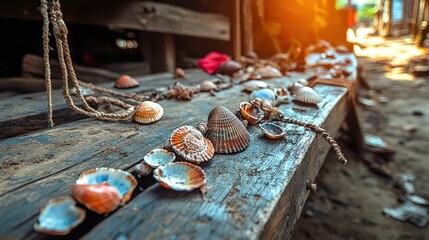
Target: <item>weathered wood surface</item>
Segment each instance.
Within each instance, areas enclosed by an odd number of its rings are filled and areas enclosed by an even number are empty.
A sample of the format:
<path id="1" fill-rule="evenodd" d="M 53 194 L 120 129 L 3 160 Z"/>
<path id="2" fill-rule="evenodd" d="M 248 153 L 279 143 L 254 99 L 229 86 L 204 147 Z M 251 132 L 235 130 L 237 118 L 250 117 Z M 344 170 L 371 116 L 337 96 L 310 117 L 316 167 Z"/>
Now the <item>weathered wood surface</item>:
<path id="1" fill-rule="evenodd" d="M 298 217 L 307 194 L 305 189 L 306 181 L 313 181 L 318 169 L 323 161 L 329 146 L 319 138 L 315 138 L 315 134 L 293 126 L 287 126 L 289 140 L 267 141 L 256 126 L 249 127 L 251 135 L 251 144 L 245 152 L 229 155 L 216 155 L 214 159 L 203 166 L 208 176 L 208 185 L 213 187 L 207 194 L 209 201 L 203 202 L 198 192 L 186 193 L 178 193 L 163 189 L 157 184 L 139 194 L 127 205 L 109 217 L 85 237 L 89 239 L 100 238 L 116 238 L 124 236 L 130 239 L 151 238 L 208 238 L 212 239 L 225 238 L 258 238 L 275 234 L 288 235 Z M 161 101 L 166 113 L 159 123 L 145 126 L 134 123 L 103 123 L 90 119 L 82 120 L 24 136 L 6 139 L 0 142 L 1 179 L 0 184 L 0 235 L 2 239 L 33 239 L 45 236 L 34 232 L 32 226 L 40 209 L 50 198 L 65 194 L 70 194 L 70 184 L 74 182 L 80 172 L 93 168 L 103 166 L 128 169 L 142 160 L 143 156 L 152 149 L 164 145 L 170 134 L 176 127 L 186 124 L 193 125 L 206 120 L 209 111 L 216 105 L 223 105 L 232 110 L 237 110 L 239 102 L 247 99 L 247 95 L 240 92 L 241 86 L 236 86 L 211 97 L 207 93 L 198 95 L 191 102 Z M 332 86 L 317 86 L 316 90 L 321 94 L 324 100 L 317 108 L 298 106 L 302 111 L 296 112 L 293 108 L 297 106 L 292 103 L 279 107 L 289 116 L 323 125 L 328 131 L 335 132 L 346 113 L 346 89 Z M 271 82 L 285 85 L 290 79 L 282 78 Z M 286 232 L 274 232 L 270 229 L 284 226 Z M 92 224 L 86 220 L 83 225 Z M 276 207 L 279 211 L 273 212 Z"/>
<path id="2" fill-rule="evenodd" d="M 230 33 L 229 21 L 228 17 L 220 14 L 199 12 L 172 5 L 157 2 L 139 1 L 136 0 L 130 1 L 107 0 L 101 1 L 75 0 L 71 1 L 62 1 L 62 10 L 64 13 L 64 19 L 66 23 L 88 24 L 108 27 L 111 29 L 128 29 L 175 34 L 189 36 L 201 37 L 228 41 Z M 40 1 L 28 0 L 22 0 L 20 1 L 12 1 L 8 4 L 4 4 L 0 9 L 0 17 L 27 19 L 34 20 L 42 20 L 39 8 Z"/>
<path id="3" fill-rule="evenodd" d="M 40 92 L 41 93 L 24 94 L 0 100 L 0 129 L 0 139 L 26 133 L 37 130 L 45 129 L 48 126 L 46 118 L 47 106 L 46 93 Z M 197 84 L 203 80 L 214 78 L 199 70 L 187 70 L 188 77 L 185 79 L 174 79 L 172 73 L 165 73 L 155 74 L 135 78 L 141 83 L 139 87 L 125 90 L 117 90 L 125 93 L 138 92 L 150 90 L 168 86 L 172 84 L 176 81 L 179 81 L 186 85 L 193 85 Z M 83 116 L 78 116 L 71 111 L 68 107 L 60 90 L 54 90 L 52 95 L 53 99 L 54 119 L 57 124 L 67 123 L 79 119 L 83 118 Z M 113 82 L 109 83 L 104 83 L 99 85 L 108 88 L 113 89 Z"/>

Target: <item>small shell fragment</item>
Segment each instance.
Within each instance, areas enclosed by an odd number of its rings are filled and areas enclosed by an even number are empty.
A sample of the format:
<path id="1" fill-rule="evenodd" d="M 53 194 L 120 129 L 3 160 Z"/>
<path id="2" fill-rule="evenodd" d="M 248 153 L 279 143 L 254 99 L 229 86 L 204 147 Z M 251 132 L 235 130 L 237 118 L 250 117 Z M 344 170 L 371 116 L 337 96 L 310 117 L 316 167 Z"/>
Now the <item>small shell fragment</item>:
<path id="1" fill-rule="evenodd" d="M 205 137 L 206 132 L 207 134 L 208 127 L 206 123 L 199 123 L 196 128 L 199 132 L 200 131 Z"/>
<path id="2" fill-rule="evenodd" d="M 174 130 L 170 138 L 170 143 L 176 154 L 177 154 L 185 160 L 193 163 L 200 164 L 201 162 L 205 162 L 209 160 L 213 157 L 214 153 L 214 148 L 212 143 L 209 139 L 204 137 L 201 132 L 192 126 L 184 125 Z"/>
<path id="3" fill-rule="evenodd" d="M 163 187 L 174 190 L 179 191 L 191 191 L 204 185 L 206 181 L 206 175 L 202 169 L 198 166 L 190 163 L 184 162 L 178 162 L 174 163 L 171 163 L 160 167 L 154 170 L 154 177 Z"/>
<path id="4" fill-rule="evenodd" d="M 321 99 L 317 92 L 315 92 L 312 88 L 304 86 L 296 92 L 295 99 L 296 100 L 303 103 L 312 104 L 317 104 L 321 102 Z"/>
<path id="5" fill-rule="evenodd" d="M 251 101 L 257 98 L 259 98 L 262 100 L 266 100 L 268 101 L 274 106 L 276 102 L 276 96 L 273 90 L 269 89 L 260 89 L 252 92 L 249 97 Z"/>
<path id="6" fill-rule="evenodd" d="M 204 80 L 206 81 L 201 82 L 200 87 L 201 91 L 209 91 L 218 89 L 218 86 L 214 83 L 212 81 Z"/>
<path id="7" fill-rule="evenodd" d="M 144 162 L 153 168 L 156 168 L 163 165 L 173 162 L 175 159 L 175 154 L 166 150 L 162 149 L 155 149 L 151 151 L 146 155 L 144 157 Z"/>
<path id="8" fill-rule="evenodd" d="M 159 120 L 163 115 L 164 111 L 162 107 L 162 106 L 157 103 L 149 101 L 145 101 L 141 103 L 140 103 L 137 108 L 134 114 L 134 119 L 135 121 L 143 124 L 147 124 L 155 122 Z"/>
<path id="9" fill-rule="evenodd" d="M 278 125 L 273 123 L 267 122 L 259 124 L 259 125 L 264 134 L 270 139 L 277 139 L 282 138 L 285 134 L 286 133 L 284 129 Z"/>
<path id="10" fill-rule="evenodd" d="M 144 162 L 141 162 L 134 167 L 134 173 L 139 175 L 142 176 L 146 176 L 150 175 L 153 171 L 153 168 L 147 164 L 143 161 Z"/>
<path id="11" fill-rule="evenodd" d="M 66 235 L 74 228 L 81 223 L 82 223 L 85 218 L 86 214 L 84 210 L 75 206 L 76 202 L 72 198 L 68 196 L 62 196 L 49 200 L 48 204 L 41 208 L 40 214 L 37 221 L 34 225 L 34 229 L 38 232 L 46 234 L 55 235 Z"/>
<path id="12" fill-rule="evenodd" d="M 132 77 L 128 75 L 121 75 L 115 82 L 114 87 L 121 89 L 133 88 L 139 86 L 139 82 L 135 79 Z"/>

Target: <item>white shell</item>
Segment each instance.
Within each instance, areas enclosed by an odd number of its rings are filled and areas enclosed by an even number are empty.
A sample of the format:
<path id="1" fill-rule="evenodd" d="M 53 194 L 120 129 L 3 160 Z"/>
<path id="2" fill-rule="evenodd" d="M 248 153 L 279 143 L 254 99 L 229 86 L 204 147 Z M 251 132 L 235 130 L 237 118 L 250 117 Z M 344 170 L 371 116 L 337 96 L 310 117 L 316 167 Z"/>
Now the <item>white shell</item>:
<path id="1" fill-rule="evenodd" d="M 144 157 L 144 162 L 148 164 L 150 166 L 154 168 L 173 162 L 175 159 L 175 154 L 166 150 L 162 149 L 154 149 L 146 155 Z"/>
<path id="2" fill-rule="evenodd" d="M 198 166 L 190 163 L 184 162 L 178 162 L 174 163 L 171 163 L 160 167 L 154 170 L 154 177 L 163 187 L 171 189 L 178 191 L 191 191 L 202 186 L 206 181 L 206 175 L 202 169 Z"/>
<path id="3" fill-rule="evenodd" d="M 273 90 L 269 89 L 260 89 L 252 92 L 249 97 L 250 101 L 251 101 L 257 98 L 261 99 L 262 101 L 264 100 L 269 101 L 274 107 L 276 104 L 276 96 Z"/>
<path id="4" fill-rule="evenodd" d="M 315 92 L 312 88 L 304 86 L 296 92 L 295 100 L 297 100 L 297 101 L 309 104 L 317 104 L 321 102 L 321 99 L 317 92 Z"/>
<path id="5" fill-rule="evenodd" d="M 242 84 L 245 90 L 250 92 L 253 91 L 263 88 L 267 88 L 268 86 L 269 85 L 265 82 L 257 80 L 250 80 L 252 81 L 248 81 Z"/>
<path id="6" fill-rule="evenodd" d="M 110 185 L 116 187 L 119 192 L 121 198 L 121 202 L 124 203 L 130 200 L 132 193 L 137 185 L 137 181 L 134 176 L 127 172 L 119 169 L 102 167 L 90 170 L 89 170 L 81 174 L 79 178 L 76 182 L 76 184 L 100 184 L 106 182 Z"/>
<path id="7" fill-rule="evenodd" d="M 76 207 L 76 203 L 71 197 L 67 196 L 61 196 L 53 199 L 50 199 L 47 205 L 42 208 L 39 216 L 36 223 L 34 225 L 34 229 L 38 232 L 53 235 L 64 235 L 68 234 L 71 230 L 81 223 L 85 218 L 85 212 L 83 209 Z"/>

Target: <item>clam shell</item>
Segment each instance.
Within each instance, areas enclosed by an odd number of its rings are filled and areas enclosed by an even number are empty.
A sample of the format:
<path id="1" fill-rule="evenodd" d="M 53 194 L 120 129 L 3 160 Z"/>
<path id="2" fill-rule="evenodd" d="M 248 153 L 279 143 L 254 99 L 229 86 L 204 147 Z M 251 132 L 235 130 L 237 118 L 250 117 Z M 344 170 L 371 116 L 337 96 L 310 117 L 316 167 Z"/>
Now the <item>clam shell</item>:
<path id="1" fill-rule="evenodd" d="M 216 84 L 210 81 L 206 80 L 206 81 L 201 82 L 200 87 L 201 91 L 209 91 L 214 90 L 218 88 Z"/>
<path id="2" fill-rule="evenodd" d="M 137 108 L 134 114 L 134 119 L 135 121 L 140 123 L 147 124 L 152 123 L 159 120 L 163 115 L 163 110 L 162 106 L 157 103 L 149 101 L 145 101 L 141 103 L 140 103 Z"/>
<path id="3" fill-rule="evenodd" d="M 135 79 L 128 75 L 121 75 L 115 82 L 114 87 L 122 89 L 131 88 L 139 86 L 139 82 Z"/>
<path id="4" fill-rule="evenodd" d="M 305 87 L 303 87 L 297 91 L 295 98 L 297 101 L 309 104 L 317 104 L 321 102 L 321 98 L 320 97 L 312 88 L 304 86 Z"/>
<path id="5" fill-rule="evenodd" d="M 76 181 L 76 184 L 100 184 L 106 182 L 110 185 L 116 187 L 119 192 L 121 199 L 121 203 L 125 203 L 129 201 L 131 197 L 132 193 L 137 185 L 137 181 L 134 176 L 127 172 L 119 169 L 102 167 L 100 168 L 92 169 L 82 173 Z"/>
<path id="6" fill-rule="evenodd" d="M 286 133 L 284 129 L 278 125 L 273 123 L 266 122 L 259 124 L 259 125 L 264 134 L 270 139 L 277 139 L 282 138 L 285 134 Z"/>
<path id="7" fill-rule="evenodd" d="M 193 189 L 200 188 L 206 181 L 206 175 L 202 169 L 198 166 L 190 163 L 184 162 L 178 162 L 174 163 L 171 163 L 160 167 L 154 170 L 154 177 L 162 186 L 166 188 L 171 189 L 178 191 L 192 191 Z"/>
<path id="8" fill-rule="evenodd" d="M 150 166 L 154 168 L 173 162 L 175 159 L 175 154 L 166 150 L 162 149 L 155 149 L 151 151 L 146 155 L 144 157 L 144 162 Z"/>
<path id="9" fill-rule="evenodd" d="M 259 106 L 255 105 L 256 104 L 251 104 L 247 102 L 242 102 L 239 107 L 240 109 L 241 116 L 248 121 L 248 123 L 252 124 L 256 123 L 260 121 L 264 118 L 264 113 Z"/>
<path id="10" fill-rule="evenodd" d="M 220 74 L 227 75 L 231 75 L 236 72 L 240 70 L 242 67 L 243 66 L 239 63 L 235 61 L 231 60 L 224 62 L 217 70 L 218 73 Z"/>
<path id="11" fill-rule="evenodd" d="M 56 198 L 49 200 L 48 204 L 41 208 L 40 214 L 37 221 L 34 225 L 34 229 L 38 232 L 46 234 L 55 235 L 66 235 L 74 228 L 82 222 L 85 218 L 86 213 L 83 209 L 76 207 L 76 203 L 71 197 L 67 196 L 61 196 Z"/>
<path id="12" fill-rule="evenodd" d="M 84 205 L 89 209 L 99 214 L 109 213 L 113 211 L 119 207 L 121 203 L 121 196 L 117 188 L 108 184 L 107 181 L 99 184 L 72 184 L 72 191 L 73 195 L 77 201 Z"/>
<path id="13" fill-rule="evenodd" d="M 257 68 L 251 75 L 251 79 L 264 79 L 273 78 L 282 77 L 282 73 L 277 68 L 270 66 L 262 66 L 264 67 Z"/>
<path id="14" fill-rule="evenodd" d="M 273 90 L 269 89 L 260 89 L 252 92 L 249 97 L 251 101 L 257 98 L 260 98 L 261 100 L 265 100 L 269 101 L 272 105 L 275 105 L 276 101 L 276 96 Z"/>
<path id="15" fill-rule="evenodd" d="M 147 176 L 152 173 L 153 169 L 153 168 L 144 162 L 142 162 L 138 164 L 134 167 L 134 173 L 139 175 L 142 176 Z"/>
<path id="16" fill-rule="evenodd" d="M 195 128 L 191 126 L 184 125 L 174 130 L 170 138 L 170 143 L 175 153 L 182 157 L 185 160 L 194 163 L 198 164 L 202 162 L 206 162 L 212 158 L 214 154 L 214 150 L 212 142 L 207 138 L 204 137 L 200 131 Z"/>
<path id="17" fill-rule="evenodd" d="M 244 83 L 242 85 L 246 91 L 247 91 L 251 92 L 260 89 L 269 87 L 267 86 L 269 85 L 265 82 L 256 80 L 252 80 Z"/>
<path id="18" fill-rule="evenodd" d="M 213 144 L 216 153 L 232 153 L 241 151 L 245 149 L 248 145 L 250 141 L 250 135 L 244 126 L 238 118 L 230 111 L 226 108 L 222 106 L 218 106 L 213 109 L 210 113 L 208 117 L 208 130 L 206 136 Z"/>

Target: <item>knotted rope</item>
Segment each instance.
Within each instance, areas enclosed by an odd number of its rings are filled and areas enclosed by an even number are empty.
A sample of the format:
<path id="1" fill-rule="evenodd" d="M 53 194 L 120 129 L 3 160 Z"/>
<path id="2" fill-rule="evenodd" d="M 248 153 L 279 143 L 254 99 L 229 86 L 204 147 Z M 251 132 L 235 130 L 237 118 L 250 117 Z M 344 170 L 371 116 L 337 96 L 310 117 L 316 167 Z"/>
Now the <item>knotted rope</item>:
<path id="1" fill-rule="evenodd" d="M 43 17 L 43 43 L 45 70 L 45 77 L 48 107 L 48 118 L 49 126 L 53 126 L 54 124 L 52 117 L 53 116 L 52 105 L 52 96 L 51 75 L 49 59 L 49 53 L 50 49 L 49 44 L 49 37 L 50 35 L 49 24 L 52 24 L 53 31 L 56 42 L 56 45 L 58 53 L 58 59 L 61 67 L 63 84 L 62 91 L 65 99 L 69 107 L 76 113 L 85 115 L 92 118 L 109 121 L 127 121 L 133 117 L 136 107 L 123 103 L 119 99 L 106 98 L 105 101 L 109 101 L 113 104 L 123 107 L 126 107 L 124 112 L 120 113 L 108 113 L 97 111 L 88 104 L 81 92 L 80 87 L 80 82 L 77 77 L 73 67 L 67 36 L 68 32 L 67 28 L 64 22 L 60 4 L 58 0 L 41 0 L 41 13 Z M 69 92 L 69 77 L 70 77 L 72 85 L 75 89 L 77 97 L 83 103 L 83 108 L 76 106 Z"/>

